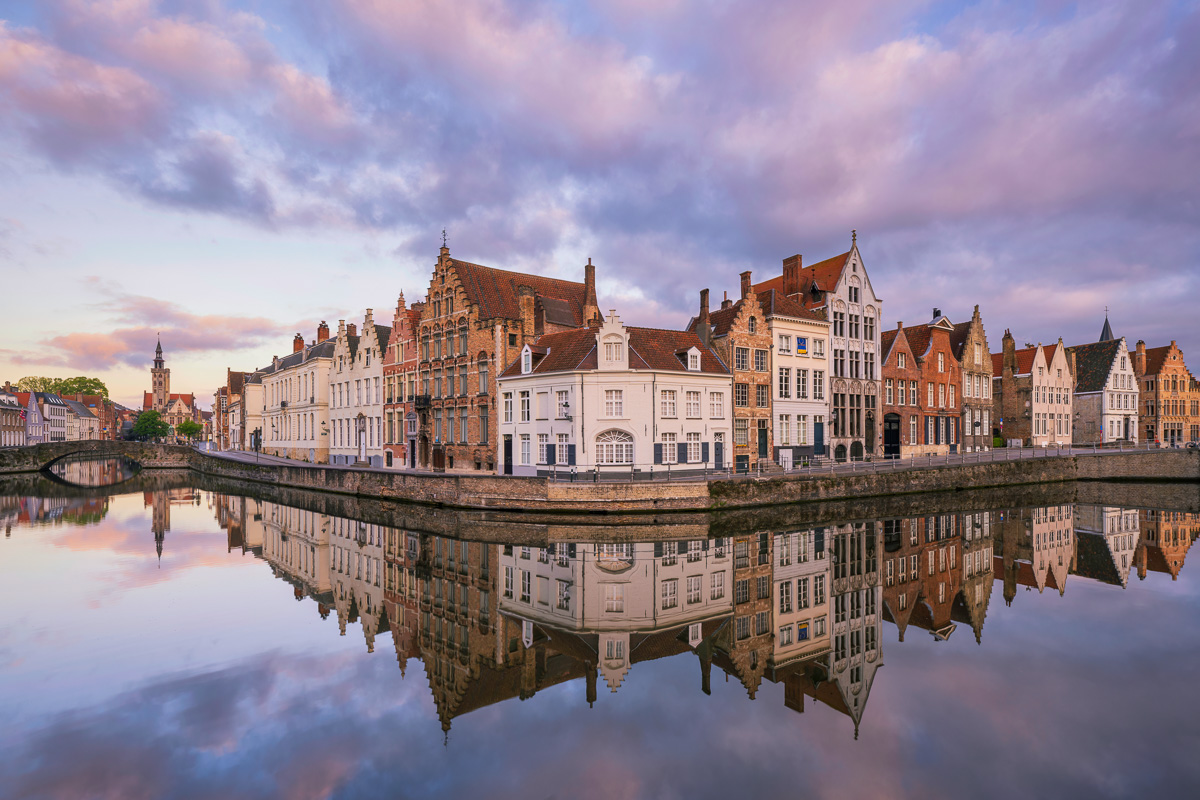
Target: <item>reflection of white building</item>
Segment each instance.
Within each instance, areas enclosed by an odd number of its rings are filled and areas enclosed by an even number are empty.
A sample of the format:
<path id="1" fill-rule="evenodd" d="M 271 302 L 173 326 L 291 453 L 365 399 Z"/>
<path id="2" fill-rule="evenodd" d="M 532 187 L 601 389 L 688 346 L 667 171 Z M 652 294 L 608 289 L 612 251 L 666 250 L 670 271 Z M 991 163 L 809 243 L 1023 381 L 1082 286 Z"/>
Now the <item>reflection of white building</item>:
<path id="1" fill-rule="evenodd" d="M 521 620 L 528 632 L 534 623 L 574 632 L 595 634 L 599 670 L 613 692 L 621 685 L 633 659 L 630 649 L 631 636 L 687 626 L 688 646 L 698 647 L 705 635 L 705 623 L 728 615 L 732 608 L 732 555 L 725 539 L 678 542 L 591 544 L 556 544 L 549 548 L 505 547 L 500 559 L 500 612 Z"/>
<path id="2" fill-rule="evenodd" d="M 369 651 L 373 653 L 375 634 L 389 627 L 384 612 L 383 572 L 384 568 L 384 536 L 391 528 L 338 517 L 328 517 L 331 587 L 341 633 L 345 635 L 346 625 L 360 620 Z"/>
<path id="3" fill-rule="evenodd" d="M 261 513 L 263 526 L 262 555 L 281 576 L 293 583 L 299 596 L 308 595 L 319 598 L 330 591 L 330 561 L 329 532 L 330 518 L 323 514 L 264 501 Z"/>
<path id="4" fill-rule="evenodd" d="M 732 405 L 730 373 L 718 356 L 693 333 L 628 327 L 613 314 L 598 328 L 575 329 L 544 335 L 522 348 L 518 359 L 501 374 L 499 381 L 500 470 L 507 474 L 534 475 L 540 470 L 600 470 L 701 469 L 729 465 Z"/>
<path id="5" fill-rule="evenodd" d="M 775 563 L 773 572 L 774 640 L 773 667 L 777 669 L 796 659 L 806 659 L 830 650 L 830 638 L 828 620 L 829 600 L 830 562 L 826 555 L 826 530 L 821 529 L 774 534 L 773 556 Z"/>
<path id="6" fill-rule="evenodd" d="M 879 559 L 882 549 L 882 535 L 877 522 L 840 525 L 831 529 L 832 618 L 831 631 L 833 650 L 829 660 L 831 678 L 837 685 L 847 710 L 858 727 L 876 670 L 882 663 L 881 641 L 882 611 L 881 584 L 879 578 Z"/>
<path id="7" fill-rule="evenodd" d="M 1111 583 L 1119 583 L 1123 587 L 1127 586 L 1128 577 L 1133 565 L 1140 533 L 1138 510 L 1112 506 L 1076 505 L 1074 509 L 1074 527 L 1076 538 L 1076 550 L 1073 571 L 1077 574 Z"/>
<path id="8" fill-rule="evenodd" d="M 1065 582 L 1070 570 L 1075 550 L 1075 543 L 1073 519 L 1073 505 L 1060 505 L 1035 508 L 1030 513 L 1032 552 L 1031 564 L 1033 571 L 1033 581 L 1039 592 L 1043 591 L 1047 585 L 1057 589 L 1061 596 L 1065 591 Z"/>

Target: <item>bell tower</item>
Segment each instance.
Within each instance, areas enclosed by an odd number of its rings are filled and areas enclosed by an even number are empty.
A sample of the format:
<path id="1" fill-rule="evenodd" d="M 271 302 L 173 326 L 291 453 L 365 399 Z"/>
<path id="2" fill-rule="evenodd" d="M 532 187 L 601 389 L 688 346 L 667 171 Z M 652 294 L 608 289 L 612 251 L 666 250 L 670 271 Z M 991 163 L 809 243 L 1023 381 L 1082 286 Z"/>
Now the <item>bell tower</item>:
<path id="1" fill-rule="evenodd" d="M 166 407 L 170 392 L 170 369 L 165 367 L 161 344 L 161 339 L 157 344 L 153 366 L 151 370 L 152 386 L 152 408 L 162 413 Z"/>

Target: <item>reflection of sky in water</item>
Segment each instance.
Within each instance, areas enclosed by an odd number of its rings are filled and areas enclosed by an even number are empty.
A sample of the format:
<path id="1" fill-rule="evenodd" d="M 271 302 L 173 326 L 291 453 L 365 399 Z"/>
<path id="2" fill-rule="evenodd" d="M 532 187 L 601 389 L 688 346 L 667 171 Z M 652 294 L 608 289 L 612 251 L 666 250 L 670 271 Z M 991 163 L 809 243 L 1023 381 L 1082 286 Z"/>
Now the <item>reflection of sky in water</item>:
<path id="1" fill-rule="evenodd" d="M 445 746 L 423 668 L 412 660 L 403 680 L 386 633 L 368 655 L 358 626 L 339 638 L 335 616 L 320 620 L 313 600 L 298 602 L 264 562 L 228 547 L 207 503 L 173 506 L 160 568 L 142 495 L 114 497 L 104 521 L 92 526 L 15 527 L 0 556 L 0 576 L 10 602 L 0 626 L 0 749 L 0 797 L 386 797 L 397 796 L 565 797 L 834 796 L 1181 796 L 1200 782 L 1195 719 L 1200 642 L 1196 585 L 1186 568 L 1177 581 L 1153 571 L 1143 582 L 1132 576 L 1128 590 L 1072 576 L 1064 594 L 1019 590 L 1010 608 L 995 583 L 981 646 L 966 628 L 944 643 L 911 626 L 899 645 L 895 626 L 884 624 L 884 665 L 877 673 L 857 742 L 850 719 L 808 699 L 802 715 L 783 707 L 783 686 L 764 681 L 751 702 L 742 686 L 713 667 L 712 697 L 700 692 L 700 664 L 691 653 L 635 665 L 616 695 L 601 685 L 596 707 L 588 709 L 582 680 L 546 688 L 531 699 L 506 701 L 457 718 Z"/>

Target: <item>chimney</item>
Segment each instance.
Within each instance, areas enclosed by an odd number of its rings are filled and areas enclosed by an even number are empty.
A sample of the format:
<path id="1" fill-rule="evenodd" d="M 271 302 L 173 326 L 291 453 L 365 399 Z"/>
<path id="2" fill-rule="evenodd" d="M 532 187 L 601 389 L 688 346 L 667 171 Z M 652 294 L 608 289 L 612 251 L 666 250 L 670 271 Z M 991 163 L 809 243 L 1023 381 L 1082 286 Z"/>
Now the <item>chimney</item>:
<path id="1" fill-rule="evenodd" d="M 730 308 L 732 305 L 732 301 L 729 300 L 727 292 L 725 291 L 721 306 L 722 310 Z"/>
<path id="2" fill-rule="evenodd" d="M 322 320 L 318 326 L 317 331 L 317 344 L 330 338 L 329 329 L 326 321 Z"/>
<path id="3" fill-rule="evenodd" d="M 741 282 L 741 299 L 748 299 L 751 289 L 751 271 L 745 271 L 740 274 Z"/>
<path id="4" fill-rule="evenodd" d="M 583 319 L 586 325 L 589 320 L 599 316 L 598 303 L 595 286 L 595 268 L 590 257 L 584 269 L 584 281 L 585 291 L 583 303 Z"/>
<path id="5" fill-rule="evenodd" d="M 1145 376 L 1145 370 L 1146 348 L 1144 340 L 1138 340 L 1136 347 L 1133 362 L 1135 373 L 1139 378 Z"/>
<path id="6" fill-rule="evenodd" d="M 366 310 L 364 322 L 364 334 L 365 334 L 367 327 L 373 324 L 373 309 L 369 308 Z"/>
<path id="7" fill-rule="evenodd" d="M 1065 351 L 1068 353 L 1070 373 L 1073 380 L 1077 374 L 1076 352 L 1072 349 Z M 1061 345 L 1061 338 L 1060 340 L 1060 347 Z"/>
<path id="8" fill-rule="evenodd" d="M 346 325 L 346 332 L 348 336 L 357 336 L 357 325 L 354 323 L 350 323 Z"/>
<path id="9" fill-rule="evenodd" d="M 299 332 L 295 334 L 293 342 L 293 353 L 298 352 L 304 349 L 304 338 Z"/>
<path id="10" fill-rule="evenodd" d="M 783 292 L 785 296 L 790 296 L 800 293 L 801 289 L 800 273 L 802 268 L 802 256 L 798 254 L 787 258 L 783 259 Z"/>
<path id="11" fill-rule="evenodd" d="M 897 329 L 902 331 L 903 327 L 903 322 L 898 320 L 897 325 Z"/>
<path id="12" fill-rule="evenodd" d="M 534 335 L 535 313 L 535 296 L 532 288 L 521 284 L 518 288 L 518 295 L 522 336 L 529 339 Z"/>
<path id="13" fill-rule="evenodd" d="M 1015 341 L 1009 329 L 1006 329 L 1002 340 L 1003 355 L 1002 359 L 1003 371 L 1012 374 L 1017 374 L 1017 362 L 1015 354 Z"/>
<path id="14" fill-rule="evenodd" d="M 932 311 L 933 315 L 933 320 L 937 320 L 941 315 L 941 310 L 935 306 Z"/>
<path id="15" fill-rule="evenodd" d="M 709 346 L 710 342 L 711 328 L 709 306 L 709 288 L 701 289 L 700 296 L 700 311 L 696 325 L 695 332 L 705 346 Z"/>

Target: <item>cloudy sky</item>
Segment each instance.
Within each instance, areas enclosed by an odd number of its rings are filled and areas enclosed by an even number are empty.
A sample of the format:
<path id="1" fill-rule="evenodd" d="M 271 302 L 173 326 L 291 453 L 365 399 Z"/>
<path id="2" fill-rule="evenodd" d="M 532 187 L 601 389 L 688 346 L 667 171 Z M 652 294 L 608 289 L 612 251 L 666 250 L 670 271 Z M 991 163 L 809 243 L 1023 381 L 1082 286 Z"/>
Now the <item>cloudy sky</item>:
<path id="1" fill-rule="evenodd" d="M 667 326 L 685 323 L 701 287 L 733 291 L 742 269 L 767 278 L 794 252 L 810 263 L 844 251 L 855 228 L 888 325 L 927 320 L 934 305 L 961 320 L 979 303 L 994 348 L 1006 327 L 1022 342 L 1095 340 L 1108 305 L 1116 334 L 1158 345 L 1175 338 L 1200 368 L 1200 332 L 1193 315 L 1200 289 L 1200 8 L 1197 2 L 925 2 L 910 0 L 773 3 L 600 0 L 589 3 L 385 0 L 14 0 L 0 11 L 0 259 L 5 277 L 0 376 L 89 374 L 105 378 L 118 401 L 138 402 L 160 330 L 175 391 L 195 391 L 208 403 L 226 368 L 251 369 L 288 350 L 295 331 L 312 339 L 318 320 L 359 319 L 367 306 L 389 315 L 401 290 L 409 300 L 423 295 L 444 227 L 454 256 L 494 266 L 579 279 L 588 256 L 598 264 L 601 302 L 635 323 Z"/>

